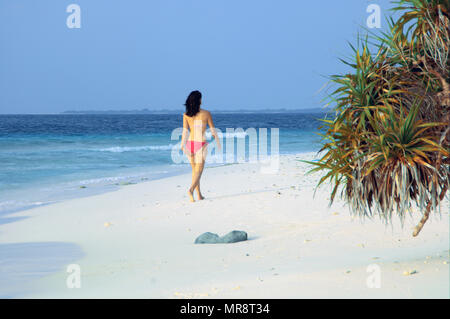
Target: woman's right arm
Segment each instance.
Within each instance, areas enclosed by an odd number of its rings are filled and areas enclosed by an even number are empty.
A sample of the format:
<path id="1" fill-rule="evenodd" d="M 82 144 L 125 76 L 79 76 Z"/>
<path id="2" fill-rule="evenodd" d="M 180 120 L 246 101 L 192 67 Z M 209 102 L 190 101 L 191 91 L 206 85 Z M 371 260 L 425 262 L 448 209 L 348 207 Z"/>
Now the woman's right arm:
<path id="1" fill-rule="evenodd" d="M 212 113 L 208 112 L 208 121 L 207 121 L 210 128 L 211 133 L 213 136 L 217 144 L 218 150 L 221 150 L 221 146 L 220 141 L 217 134 L 216 129 L 215 129 L 211 114 Z"/>

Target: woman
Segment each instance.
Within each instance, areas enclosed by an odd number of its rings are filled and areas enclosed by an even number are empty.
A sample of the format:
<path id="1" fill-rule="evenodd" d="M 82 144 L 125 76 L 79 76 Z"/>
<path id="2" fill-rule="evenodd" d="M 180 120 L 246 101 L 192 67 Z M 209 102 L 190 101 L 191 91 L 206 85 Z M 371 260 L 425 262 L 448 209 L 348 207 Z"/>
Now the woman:
<path id="1" fill-rule="evenodd" d="M 207 150 L 207 144 L 205 136 L 206 126 L 209 125 L 211 133 L 215 139 L 219 150 L 221 147 L 212 119 L 210 112 L 200 108 L 202 96 L 199 91 L 194 91 L 189 94 L 185 104 L 187 110 L 183 115 L 183 129 L 181 145 L 181 150 L 188 156 L 192 169 L 192 182 L 191 186 L 188 190 L 188 194 L 191 202 L 195 202 L 193 194 L 195 189 L 199 200 L 203 200 L 204 198 L 200 190 L 200 180 L 203 170 L 206 158 Z M 186 138 L 189 133 L 189 137 L 186 144 Z"/>

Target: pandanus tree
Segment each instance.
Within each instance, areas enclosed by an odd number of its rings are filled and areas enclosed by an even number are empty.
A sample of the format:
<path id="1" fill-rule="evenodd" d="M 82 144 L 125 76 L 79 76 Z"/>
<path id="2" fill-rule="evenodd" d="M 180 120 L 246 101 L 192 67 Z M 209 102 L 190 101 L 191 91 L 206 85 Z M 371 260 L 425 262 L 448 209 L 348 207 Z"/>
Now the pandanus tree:
<path id="1" fill-rule="evenodd" d="M 312 163 L 315 167 L 311 170 L 324 172 L 319 185 L 329 180 L 332 184 L 331 204 L 338 193 L 347 201 L 353 214 L 360 216 L 379 216 L 387 223 L 391 221 L 393 215 L 399 216 L 402 222 L 408 213 L 419 213 L 421 218 L 412 235 L 417 236 L 428 219 L 430 214 L 438 212 L 449 187 L 450 177 L 450 17 L 450 0 L 405 0 L 393 2 L 399 16 L 397 20 L 389 19 L 389 31 L 371 35 L 352 47 L 354 57 L 349 61 L 341 60 L 351 67 L 352 73 L 330 77 L 334 87 L 330 96 L 335 112 L 333 120 L 324 120 L 324 131 L 320 159 Z"/>

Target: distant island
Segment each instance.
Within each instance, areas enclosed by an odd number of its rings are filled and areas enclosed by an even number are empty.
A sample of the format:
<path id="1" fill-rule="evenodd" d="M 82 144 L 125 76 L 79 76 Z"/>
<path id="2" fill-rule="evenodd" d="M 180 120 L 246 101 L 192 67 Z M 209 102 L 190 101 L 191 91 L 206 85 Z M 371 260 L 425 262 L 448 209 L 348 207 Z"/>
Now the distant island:
<path id="1" fill-rule="evenodd" d="M 61 114 L 176 114 L 182 112 L 183 108 L 177 109 L 164 109 L 152 110 L 145 108 L 146 109 L 124 110 L 85 110 L 83 111 L 69 110 L 61 112 Z M 211 112 L 218 113 L 325 113 L 329 112 L 330 108 L 316 108 L 294 109 L 278 108 L 280 109 L 240 109 L 226 110 L 210 109 Z"/>

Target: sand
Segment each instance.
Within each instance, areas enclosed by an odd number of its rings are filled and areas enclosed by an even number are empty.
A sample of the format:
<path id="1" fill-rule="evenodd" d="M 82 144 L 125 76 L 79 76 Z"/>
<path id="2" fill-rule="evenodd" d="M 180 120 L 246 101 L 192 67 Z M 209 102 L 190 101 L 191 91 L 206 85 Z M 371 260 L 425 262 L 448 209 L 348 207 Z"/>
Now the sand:
<path id="1" fill-rule="evenodd" d="M 338 200 L 329 208 L 329 186 L 313 190 L 320 175 L 305 175 L 310 167 L 299 159 L 313 159 L 314 153 L 281 156 L 280 170 L 275 174 L 262 174 L 259 165 L 248 163 L 206 168 L 201 185 L 206 200 L 189 203 L 186 191 L 192 177 L 188 174 L 123 186 L 119 190 L 89 197 L 74 199 L 13 214 L 17 221 L 0 225 L 0 297 L 33 298 L 449 298 L 449 200 L 443 202 L 441 216 L 432 216 L 417 239 L 412 237 L 412 229 L 419 218 L 417 212 L 402 226 L 396 219 L 393 226 L 386 226 L 379 220 L 352 219 L 344 202 Z M 232 230 L 242 230 L 248 232 L 249 240 L 232 244 L 194 245 L 195 238 L 208 230 L 221 236 Z M 80 269 L 80 288 L 67 288 L 67 267 L 72 264 Z"/>

